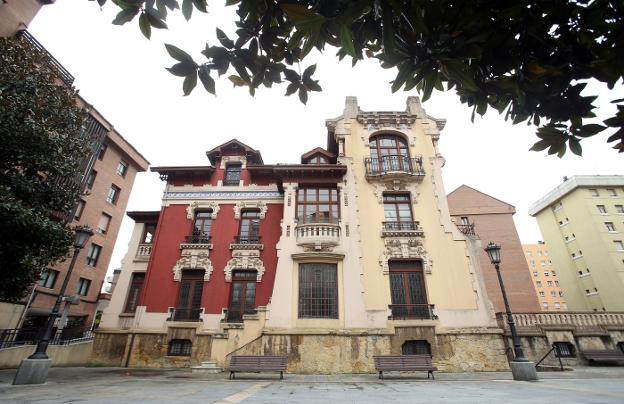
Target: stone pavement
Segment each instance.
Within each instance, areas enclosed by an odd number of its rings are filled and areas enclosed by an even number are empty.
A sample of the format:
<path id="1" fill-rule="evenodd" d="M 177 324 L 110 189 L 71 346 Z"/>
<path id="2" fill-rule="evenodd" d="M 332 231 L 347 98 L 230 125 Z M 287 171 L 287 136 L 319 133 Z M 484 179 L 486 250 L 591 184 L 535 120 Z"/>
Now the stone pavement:
<path id="1" fill-rule="evenodd" d="M 188 370 L 101 368 L 52 368 L 46 385 L 30 386 L 11 386 L 15 370 L 0 370 L 0 403 L 55 403 L 60 402 L 119 403 L 204 403 L 208 402 L 223 403 L 352 403 L 373 403 L 392 402 L 396 403 L 439 402 L 468 403 L 624 403 L 624 367 L 589 367 L 563 372 L 540 372 L 540 380 L 536 382 L 513 382 L 509 372 L 465 373 L 437 373 L 435 381 L 427 380 L 424 372 L 409 375 L 404 373 L 390 374 L 382 382 L 374 375 L 302 375 L 286 374 L 283 382 L 277 374 L 240 374 L 235 381 L 228 381 L 226 373 L 211 375 L 193 374 Z"/>

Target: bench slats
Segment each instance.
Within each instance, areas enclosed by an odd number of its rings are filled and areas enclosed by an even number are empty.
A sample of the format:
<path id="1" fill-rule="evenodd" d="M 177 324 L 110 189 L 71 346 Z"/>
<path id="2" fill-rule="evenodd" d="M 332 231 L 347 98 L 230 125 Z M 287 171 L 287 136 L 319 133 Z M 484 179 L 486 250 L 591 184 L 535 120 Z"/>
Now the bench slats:
<path id="1" fill-rule="evenodd" d="M 229 369 L 230 373 L 230 378 L 232 378 L 235 372 L 250 372 L 273 371 L 279 371 L 281 380 L 283 377 L 283 372 L 287 367 L 287 356 L 272 356 L 268 355 L 264 356 L 251 356 L 235 355 L 231 357 Z"/>
<path id="2" fill-rule="evenodd" d="M 587 360 L 594 361 L 613 361 L 615 362 L 620 361 L 624 361 L 624 352 L 617 350 L 585 350 L 581 351 L 583 355 Z"/>
<path id="3" fill-rule="evenodd" d="M 432 364 L 432 359 L 430 355 L 379 355 L 374 357 L 375 367 L 379 374 L 380 379 L 383 379 L 383 371 L 428 371 L 428 377 L 433 375 L 433 371 L 439 370 Z"/>

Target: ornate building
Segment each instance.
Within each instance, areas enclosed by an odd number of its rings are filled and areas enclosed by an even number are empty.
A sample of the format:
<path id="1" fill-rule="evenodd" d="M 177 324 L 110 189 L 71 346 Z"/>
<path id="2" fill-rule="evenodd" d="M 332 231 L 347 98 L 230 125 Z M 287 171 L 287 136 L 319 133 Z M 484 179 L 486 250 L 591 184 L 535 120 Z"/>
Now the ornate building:
<path id="1" fill-rule="evenodd" d="M 302 155 L 300 165 L 264 165 L 260 152 L 234 139 L 208 152 L 210 167 L 153 167 L 167 183 L 160 212 L 130 213 L 137 223 L 112 301 L 104 316 L 94 347 L 94 364 L 121 366 L 199 366 L 201 362 L 225 366 L 231 354 L 289 354 L 289 371 L 309 373 L 370 372 L 373 354 L 431 352 L 438 367 L 447 370 L 498 370 L 507 368 L 504 343 L 480 275 L 479 242 L 466 237 L 451 220 L 441 176 L 444 160 L 436 146 L 445 121 L 426 115 L 417 97 L 408 97 L 406 111 L 361 112 L 354 97 L 347 97 L 344 114 L 328 121 L 327 149 L 317 148 Z"/>

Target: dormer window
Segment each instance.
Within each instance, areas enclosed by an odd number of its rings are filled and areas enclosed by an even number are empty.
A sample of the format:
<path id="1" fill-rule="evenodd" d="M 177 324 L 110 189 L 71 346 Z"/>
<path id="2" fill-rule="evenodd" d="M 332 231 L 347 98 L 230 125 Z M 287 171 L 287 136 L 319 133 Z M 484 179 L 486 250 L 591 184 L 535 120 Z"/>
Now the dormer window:
<path id="1" fill-rule="evenodd" d="M 230 186 L 237 186 L 240 184 L 241 172 L 242 166 L 239 164 L 228 164 L 226 167 L 223 185 Z"/>
<path id="2" fill-rule="evenodd" d="M 309 159 L 307 163 L 310 164 L 327 164 L 329 163 L 327 158 L 321 155 L 317 155 L 310 159 Z"/>

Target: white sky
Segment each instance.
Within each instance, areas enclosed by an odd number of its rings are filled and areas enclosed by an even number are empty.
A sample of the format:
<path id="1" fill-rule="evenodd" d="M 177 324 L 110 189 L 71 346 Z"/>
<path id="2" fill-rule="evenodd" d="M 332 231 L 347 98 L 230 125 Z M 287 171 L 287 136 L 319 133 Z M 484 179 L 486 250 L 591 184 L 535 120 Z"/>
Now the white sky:
<path id="1" fill-rule="evenodd" d="M 349 59 L 338 64 L 332 49 L 314 57 L 318 60 L 316 76 L 324 90 L 310 95 L 307 106 L 302 105 L 296 96 L 284 97 L 285 86 L 279 85 L 271 89 L 260 89 L 252 99 L 244 88 L 233 89 L 225 75 L 217 83 L 217 97 L 205 92 L 200 84 L 190 96 L 182 97 L 182 79 L 171 75 L 163 69 L 174 64 L 162 44 L 171 43 L 190 53 L 199 61 L 206 41 L 216 44 L 215 27 L 219 25 L 227 34 L 234 31 L 234 7 L 223 8 L 225 1 L 211 1 L 208 15 L 195 12 L 188 24 L 179 13 L 168 18 L 169 30 L 153 30 L 150 42 L 143 37 L 135 20 L 121 27 L 110 24 L 117 10 L 111 3 L 100 9 L 96 2 L 84 0 L 58 0 L 55 4 L 43 7 L 28 30 L 76 77 L 75 84 L 84 98 L 92 104 L 154 165 L 208 165 L 205 151 L 234 137 L 262 152 L 265 163 L 297 163 L 301 154 L 317 146 L 326 147 L 325 119 L 342 114 L 345 96 L 357 96 L 362 110 L 404 110 L 407 95 L 417 95 L 416 91 L 391 93 L 389 83 L 396 74 L 394 70 L 382 70 L 375 61 L 361 62 L 353 69 Z M 527 151 L 536 140 L 534 128 L 521 124 L 513 126 L 494 111 L 470 123 L 471 109 L 461 104 L 454 93 L 437 93 L 423 105 L 429 115 L 447 119 L 447 124 L 441 135 L 440 149 L 447 162 L 442 173 L 447 194 L 463 183 L 514 205 L 517 210 L 515 221 L 522 243 L 534 243 L 542 239 L 536 221 L 526 213 L 530 205 L 561 182 L 564 175 L 597 174 L 622 174 L 622 157 L 606 143 L 606 134 L 582 142 L 585 155 L 581 158 L 568 153 L 563 159 Z M 159 210 L 164 186 L 157 174 L 147 172 L 137 176 L 127 210 Z M 132 220 L 125 216 L 109 269 L 119 267 L 132 231 Z M 614 109 L 607 101 L 622 97 L 622 87 L 607 96 L 598 115 L 604 118 L 611 116 Z"/>

